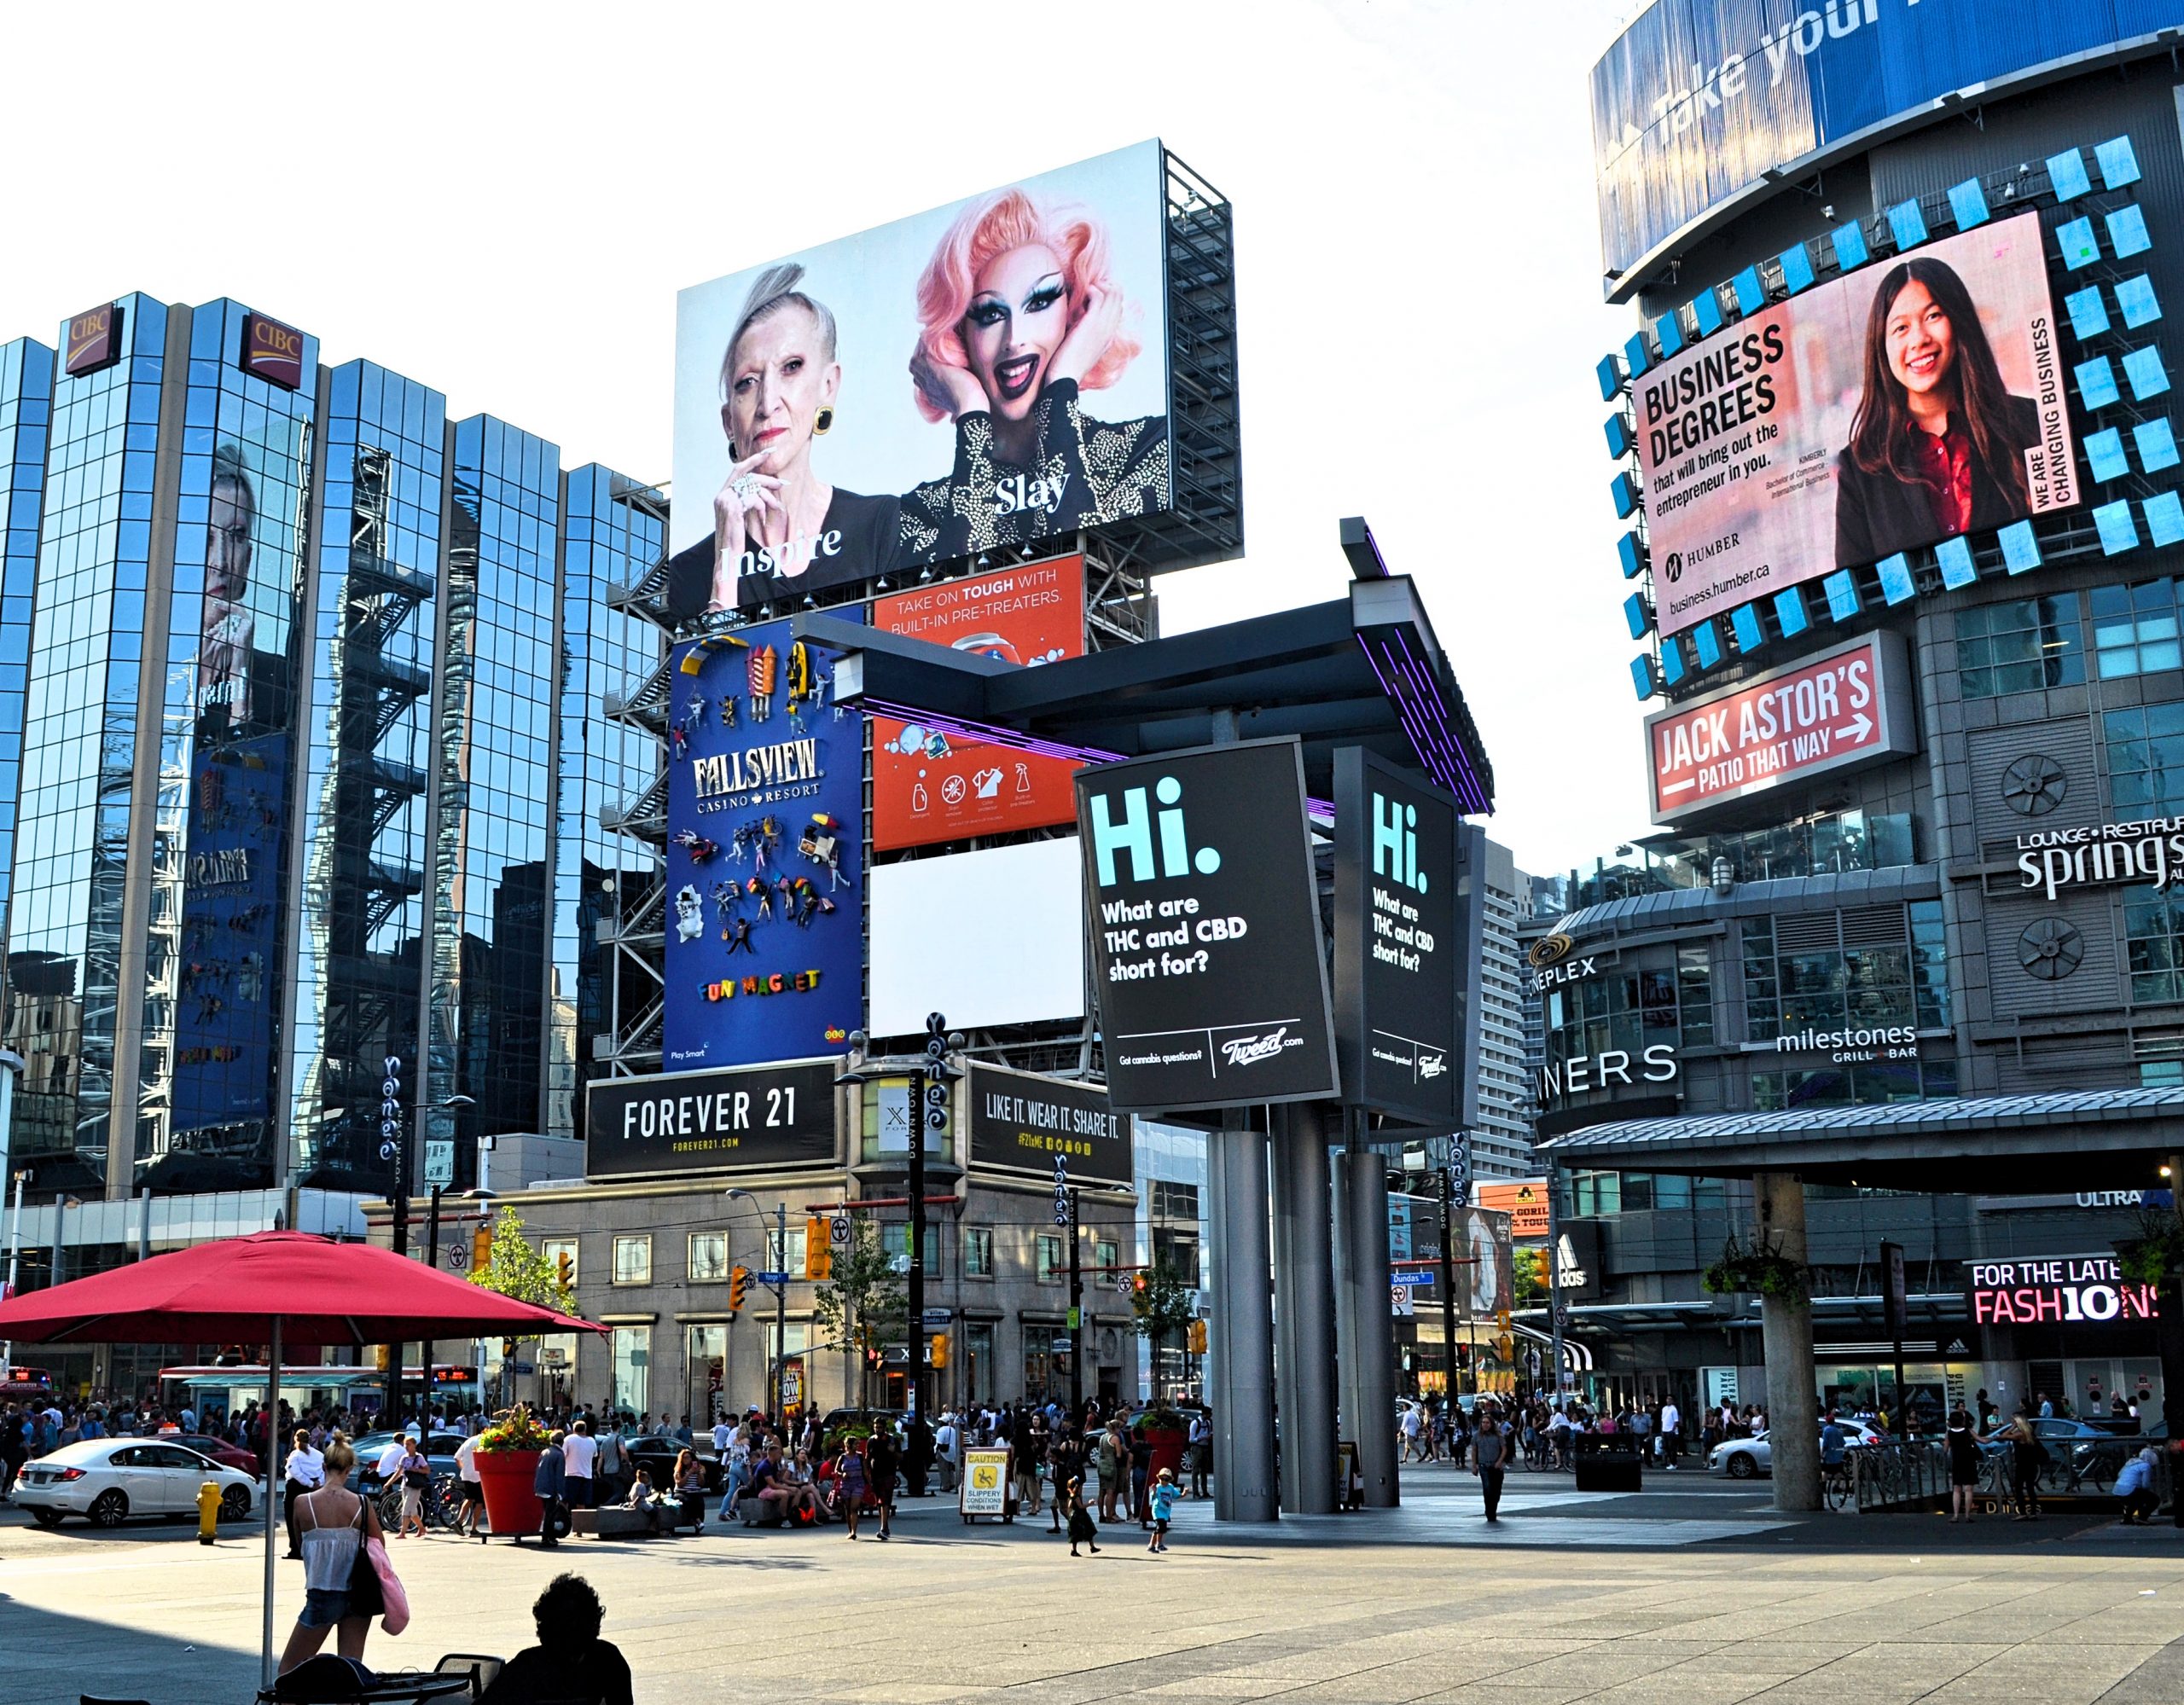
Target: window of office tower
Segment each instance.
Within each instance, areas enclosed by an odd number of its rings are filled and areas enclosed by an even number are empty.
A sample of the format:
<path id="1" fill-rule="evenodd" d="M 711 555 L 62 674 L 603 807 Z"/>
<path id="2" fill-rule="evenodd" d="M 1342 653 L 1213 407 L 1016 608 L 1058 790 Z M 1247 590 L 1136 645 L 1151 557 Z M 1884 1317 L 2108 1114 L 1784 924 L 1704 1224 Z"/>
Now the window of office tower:
<path id="1" fill-rule="evenodd" d="M 1942 1029 L 1951 1023 L 1941 904 L 1929 900 L 1900 907 L 1881 907 L 1745 919 L 1740 925 L 1748 1040 L 1762 1042 L 1811 1029 L 1901 1026 Z"/>
<path id="2" fill-rule="evenodd" d="M 304 640 L 316 711 L 303 720 L 299 738 L 297 864 L 300 894 L 290 1055 L 292 1165 L 299 1180 L 328 1188 L 384 1187 L 392 1169 L 378 1157 L 383 1082 L 392 1076 L 405 1119 L 420 1101 L 418 1030 L 429 838 L 427 820 L 433 654 L 444 477 L 445 400 L 427 387 L 360 360 L 327 373 L 323 437 L 314 460 L 324 520 L 311 546 L 317 565 L 315 608 Z"/>
<path id="3" fill-rule="evenodd" d="M 474 1135 L 539 1129 L 548 944 L 548 803 L 553 797 L 550 745 L 557 685 L 553 652 L 560 514 L 558 451 L 555 446 L 490 417 L 476 416 L 455 426 L 439 713 L 439 781 L 433 877 L 434 921 L 427 1046 L 430 1100 L 464 1095 L 473 1104 L 458 1115 L 435 1114 L 456 1141 L 456 1188 L 474 1182 Z"/>
<path id="4" fill-rule="evenodd" d="M 2174 700 L 2106 712 L 2101 718 L 2109 770 L 2111 808 L 2117 820 L 2126 821 L 2175 815 L 2184 811 L 2184 701 Z"/>
<path id="5" fill-rule="evenodd" d="M 32 625 L 8 957 L 7 1041 L 28 1063 L 14 1105 L 10 1163 L 38 1163 L 40 1181 L 91 1194 L 102 1187 L 110 1133 L 125 857 L 130 826 L 154 471 L 168 310 L 141 296 L 119 304 L 128 350 L 119 362 L 90 374 L 55 377 L 45 464 L 46 498 L 38 523 L 36 609 Z"/>
<path id="6" fill-rule="evenodd" d="M 222 300 L 194 310 L 160 731 L 160 770 L 146 937 L 136 1161 L 138 1180 L 160 1192 L 186 1176 L 189 1188 L 264 1186 L 273 1180 L 277 1035 L 288 945 L 283 903 L 297 722 L 298 603 L 305 576 L 305 506 L 317 377 L 316 348 L 305 340 L 301 387 L 294 390 L 242 369 L 247 310 Z"/>
<path id="7" fill-rule="evenodd" d="M 1956 619 L 1960 688 L 1963 698 L 1975 699 L 2082 683 L 2085 678 L 2081 628 L 2075 593 L 2058 596 L 2009 600 L 1959 611 Z"/>
<path id="8" fill-rule="evenodd" d="M 660 881 L 658 861 L 640 841 L 600 827 L 602 807 L 623 804 L 642 791 L 658 772 L 659 747 L 653 736 L 601 715 L 601 699 L 608 691 L 627 691 L 654 672 L 665 652 L 665 638 L 652 623 L 609 605 L 609 590 L 640 580 L 663 554 L 666 507 L 661 495 L 595 464 L 568 474 L 563 530 L 558 783 L 544 1127 L 549 1134 L 580 1134 L 580 1085 L 601 1070 L 593 1060 L 595 1038 L 610 1027 L 615 954 L 600 942 L 597 924 L 641 910 Z"/>

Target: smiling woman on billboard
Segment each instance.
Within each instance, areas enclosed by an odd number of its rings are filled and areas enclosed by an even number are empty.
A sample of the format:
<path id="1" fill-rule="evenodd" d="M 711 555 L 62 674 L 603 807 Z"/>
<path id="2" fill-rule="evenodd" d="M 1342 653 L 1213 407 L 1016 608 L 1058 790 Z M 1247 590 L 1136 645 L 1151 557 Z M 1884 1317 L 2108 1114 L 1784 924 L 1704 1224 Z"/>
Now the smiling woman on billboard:
<path id="1" fill-rule="evenodd" d="M 731 458 L 726 478 L 713 498 L 714 536 L 677 554 L 670 565 L 669 608 L 679 618 L 737 608 L 740 583 L 746 574 L 795 583 L 816 562 L 840 556 L 862 564 L 890 560 L 898 531 L 899 504 L 894 497 L 863 496 L 828 484 L 812 467 L 813 440 L 832 429 L 841 380 L 835 320 L 825 304 L 800 288 L 805 269 L 793 263 L 768 267 L 756 279 L 725 349 L 719 369 L 720 417 Z"/>
<path id="2" fill-rule="evenodd" d="M 1847 445 L 1838 456 L 1835 560 L 1838 567 L 1868 565 L 1903 549 L 1973 531 L 1999 528 L 2033 513 L 2024 455 L 2042 442 L 2036 403 L 2008 391 L 1980 315 L 1958 272 L 1939 258 L 1922 257 L 1902 261 L 1886 273 L 1873 299 L 1864 335 L 1864 390 Z"/>
<path id="3" fill-rule="evenodd" d="M 1167 500 L 1166 420 L 1157 416 L 1108 425 L 1084 413 L 1079 393 L 1114 384 L 1141 350 L 1124 329 L 1125 294 L 1109 272 L 1107 231 L 1098 218 L 1083 209 L 1046 206 L 1019 187 L 975 201 L 949 227 L 917 282 L 920 336 L 909 364 L 919 410 L 928 421 L 954 421 L 956 459 L 949 478 L 921 484 L 903 499 L 903 546 L 911 560 L 954 557 L 1157 508 Z"/>

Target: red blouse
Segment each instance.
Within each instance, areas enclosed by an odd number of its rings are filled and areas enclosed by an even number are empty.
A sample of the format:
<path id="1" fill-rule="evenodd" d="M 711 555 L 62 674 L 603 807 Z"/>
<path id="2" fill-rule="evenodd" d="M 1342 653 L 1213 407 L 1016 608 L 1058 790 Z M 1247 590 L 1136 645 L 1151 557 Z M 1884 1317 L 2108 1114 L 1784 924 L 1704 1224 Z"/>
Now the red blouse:
<path id="1" fill-rule="evenodd" d="M 1914 441 L 1914 455 L 1920 478 L 1929 491 L 1936 523 L 1947 536 L 1963 534 L 1970 530 L 1972 498 L 1972 459 L 1969 436 L 1953 416 L 1947 429 L 1941 434 L 1930 433 L 1914 425 L 1908 428 Z"/>

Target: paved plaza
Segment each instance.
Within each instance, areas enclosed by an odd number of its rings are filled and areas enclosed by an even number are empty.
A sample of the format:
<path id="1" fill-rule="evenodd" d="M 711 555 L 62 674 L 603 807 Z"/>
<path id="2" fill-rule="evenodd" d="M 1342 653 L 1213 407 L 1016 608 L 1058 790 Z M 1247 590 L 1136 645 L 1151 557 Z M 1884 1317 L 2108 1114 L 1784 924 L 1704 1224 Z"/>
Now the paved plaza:
<path id="1" fill-rule="evenodd" d="M 552 1573 L 577 1569 L 598 1586 L 642 1701 L 678 1704 L 806 1698 L 867 1701 L 1459 1701 L 1722 1705 L 1735 1701 L 2171 1705 L 2184 1698 L 2184 1535 L 2171 1527 L 2127 1531 L 2088 1516 L 1955 1528 L 1937 1516 L 1777 1517 L 1760 1488 L 1656 1476 L 1639 1497 L 1580 1496 L 1558 1477 L 1516 1475 L 1499 1528 L 1484 1526 L 1472 1477 L 1441 1468 L 1410 1470 L 1401 1511 L 1288 1522 L 1274 1529 L 1217 1528 L 1207 1506 L 1185 1503 L 1170 1554 L 1148 1557 L 1134 1528 L 1109 1530 L 1102 1556 L 1072 1561 L 1043 1522 L 965 1527 L 942 1501 L 908 1508 L 893 1543 L 848 1543 L 839 1528 L 801 1534 L 732 1531 L 644 1543 L 570 1541 L 557 1553 L 437 1537 L 392 1547 L 413 1604 L 413 1627 L 398 1640 L 375 1632 L 367 1660 L 381 1667 L 427 1667 L 446 1650 L 509 1654 L 530 1641 L 528 1603 Z M 261 1556 L 253 1536 L 204 1550 L 183 1528 L 43 1533 L 0 1515 L 0 1640 L 11 1705 L 73 1705 L 83 1691 L 168 1702 L 247 1699 L 254 1677 Z M 301 1598 L 298 1565 L 282 1563 L 282 1637 Z"/>

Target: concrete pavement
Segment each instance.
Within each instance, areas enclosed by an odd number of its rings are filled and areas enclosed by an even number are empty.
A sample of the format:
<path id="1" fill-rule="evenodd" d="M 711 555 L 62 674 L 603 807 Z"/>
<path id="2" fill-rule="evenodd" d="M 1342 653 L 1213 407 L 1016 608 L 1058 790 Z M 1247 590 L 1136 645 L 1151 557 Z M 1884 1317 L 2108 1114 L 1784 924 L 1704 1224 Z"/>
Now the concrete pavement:
<path id="1" fill-rule="evenodd" d="M 393 1546 L 415 1620 L 398 1640 L 375 1632 L 367 1660 L 381 1667 L 428 1667 L 445 1650 L 509 1654 L 530 1640 L 528 1603 L 552 1574 L 572 1568 L 598 1586 L 642 1700 L 682 1704 L 797 1696 L 856 1701 L 1339 1701 L 1709 1705 L 2039 1700 L 2045 1705 L 2169 1705 L 2183 1697 L 2184 1534 L 2074 1519 L 1954 1528 L 1941 1517 L 1838 1516 L 1785 1522 L 1766 1508 L 1766 1489 L 1655 1477 L 1639 1498 L 1582 1498 L 1555 1476 L 1514 1475 L 1500 1528 L 1484 1527 L 1471 1476 L 1412 1468 L 1401 1511 L 1288 1522 L 1269 1529 L 1217 1528 L 1208 1506 L 1185 1503 L 1170 1555 L 1149 1557 L 1134 1526 L 1109 1530 L 1101 1557 L 1072 1561 L 1043 1522 L 964 1527 L 949 1505 L 907 1505 L 894 1542 L 849 1544 L 839 1528 L 800 1534 L 709 1530 L 704 1540 L 567 1543 L 558 1552 L 439 1537 Z M 184 1528 L 42 1533 L 11 1512 L 0 1518 L 0 1640 L 11 1702 L 70 1705 L 84 1691 L 167 1702 L 247 1699 L 254 1682 L 260 1552 L 240 1535 L 204 1550 Z M 282 1563 L 280 1638 L 301 1600 L 298 1565 Z"/>

